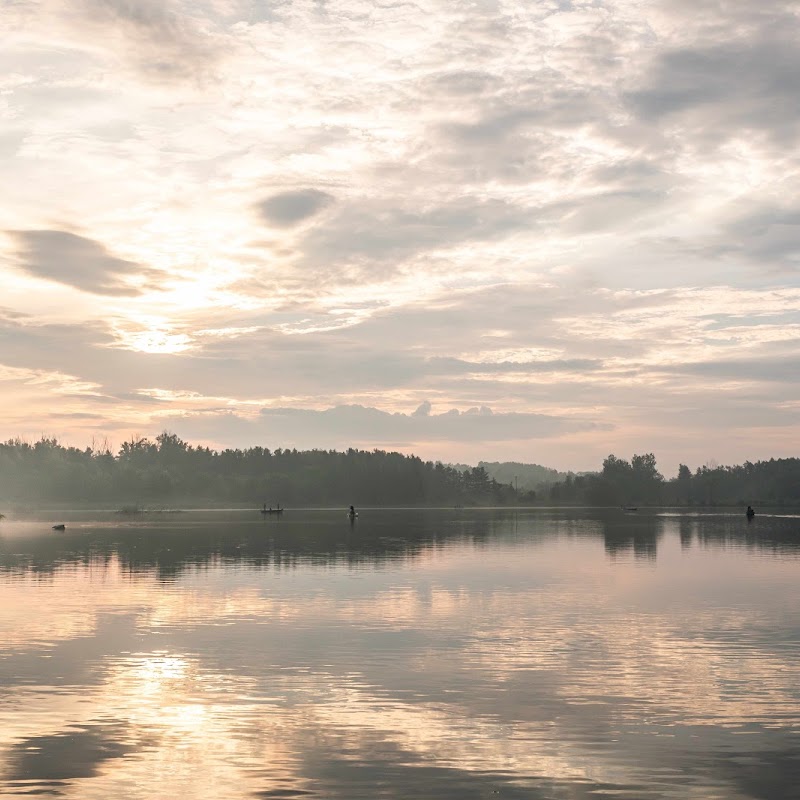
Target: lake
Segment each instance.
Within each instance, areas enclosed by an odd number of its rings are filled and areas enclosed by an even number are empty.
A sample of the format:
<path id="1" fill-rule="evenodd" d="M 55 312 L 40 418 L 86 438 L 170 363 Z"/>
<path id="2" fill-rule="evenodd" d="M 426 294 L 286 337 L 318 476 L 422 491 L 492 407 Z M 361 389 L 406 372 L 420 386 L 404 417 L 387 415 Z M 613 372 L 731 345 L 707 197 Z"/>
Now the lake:
<path id="1" fill-rule="evenodd" d="M 264 520 L 256 511 L 213 511 L 122 516 L 106 512 L 63 512 L 0 520 L 0 797 L 211 799 L 540 798 L 567 800 L 598 798 L 795 799 L 800 788 L 800 518 L 785 511 L 747 521 L 741 509 L 703 513 L 678 510 L 363 510 L 351 524 L 343 510 L 291 511 Z"/>

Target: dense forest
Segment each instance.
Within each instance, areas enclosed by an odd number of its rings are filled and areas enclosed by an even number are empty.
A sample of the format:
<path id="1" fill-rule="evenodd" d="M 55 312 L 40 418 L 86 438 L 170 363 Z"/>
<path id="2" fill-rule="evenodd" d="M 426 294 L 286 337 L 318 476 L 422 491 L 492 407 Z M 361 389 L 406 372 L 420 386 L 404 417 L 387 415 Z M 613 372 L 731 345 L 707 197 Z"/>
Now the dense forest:
<path id="1" fill-rule="evenodd" d="M 109 507 L 152 507 L 222 505 L 345 506 L 349 504 L 378 506 L 495 505 L 586 505 L 603 506 L 654 505 L 800 505 L 800 459 L 792 458 L 749 463 L 734 467 L 707 465 L 693 471 L 681 464 L 676 477 L 666 480 L 658 470 L 654 454 L 635 455 L 628 461 L 609 455 L 598 473 L 571 475 L 552 483 L 541 483 L 535 492 L 513 481 L 532 465 L 550 480 L 558 474 L 536 465 L 486 463 L 473 467 L 455 467 L 393 452 L 355 450 L 339 451 L 252 448 L 220 451 L 190 445 L 168 431 L 153 440 L 134 437 L 113 454 L 108 447 L 80 449 L 61 445 L 56 439 L 44 438 L 32 444 L 16 439 L 0 444 L 0 501 L 7 507 L 66 504 L 90 504 Z M 507 476 L 507 483 L 492 476 L 486 466 L 496 475 Z"/>
<path id="2" fill-rule="evenodd" d="M 462 504 L 503 505 L 518 502 L 513 487 L 493 481 L 482 468 L 472 468 L 465 471 L 393 452 L 352 450 L 343 452 L 319 450 L 305 451 L 257 448 L 218 451 L 190 445 L 166 431 L 152 441 L 143 437 L 124 442 L 116 456 L 107 448 L 81 450 L 60 445 L 55 439 L 43 438 L 32 445 L 17 439 L 0 444 L 0 501 L 14 505 L 72 503 L 144 507 L 184 505 L 270 505 L 295 506 L 390 505 L 449 505 Z"/>
<path id="3" fill-rule="evenodd" d="M 539 499 L 554 505 L 587 505 L 610 506 L 620 505 L 717 506 L 746 505 L 800 505 L 800 458 L 774 459 L 735 466 L 722 466 L 711 464 L 700 467 L 693 473 L 687 465 L 681 464 L 675 477 L 667 481 L 658 470 L 654 454 L 648 454 L 634 455 L 630 462 L 611 455 L 603 462 L 602 472 L 576 476 L 570 476 L 550 487 Z"/>

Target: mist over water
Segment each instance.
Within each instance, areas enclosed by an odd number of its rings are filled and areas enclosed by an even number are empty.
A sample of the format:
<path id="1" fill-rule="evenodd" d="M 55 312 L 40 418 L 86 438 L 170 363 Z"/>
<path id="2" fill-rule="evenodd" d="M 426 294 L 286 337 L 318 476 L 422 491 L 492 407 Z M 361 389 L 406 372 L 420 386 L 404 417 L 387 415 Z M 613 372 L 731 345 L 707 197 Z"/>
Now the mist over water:
<path id="1" fill-rule="evenodd" d="M 409 798 L 731 798 L 795 798 L 800 777 L 800 518 L 786 512 L 746 520 L 741 511 L 624 513 L 616 510 L 363 510 L 353 523 L 340 511 L 287 511 L 282 518 L 262 519 L 258 512 L 218 511 L 123 516 L 100 512 L 58 512 L 0 522 L 0 796 L 44 795 L 71 798 Z"/>

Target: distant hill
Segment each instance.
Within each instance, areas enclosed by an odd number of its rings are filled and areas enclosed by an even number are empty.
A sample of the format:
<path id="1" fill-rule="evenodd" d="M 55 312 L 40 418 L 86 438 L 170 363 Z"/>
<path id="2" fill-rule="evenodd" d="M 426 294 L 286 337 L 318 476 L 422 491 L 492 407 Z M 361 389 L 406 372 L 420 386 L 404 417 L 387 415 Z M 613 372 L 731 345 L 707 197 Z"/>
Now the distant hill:
<path id="1" fill-rule="evenodd" d="M 490 478 L 502 484 L 515 484 L 520 491 L 537 490 L 544 486 L 549 486 L 564 480 L 573 473 L 560 472 L 554 469 L 535 464 L 528 464 L 516 462 L 490 462 L 480 461 L 477 466 L 484 468 Z M 456 464 L 449 465 L 462 472 L 472 469 L 470 465 Z"/>

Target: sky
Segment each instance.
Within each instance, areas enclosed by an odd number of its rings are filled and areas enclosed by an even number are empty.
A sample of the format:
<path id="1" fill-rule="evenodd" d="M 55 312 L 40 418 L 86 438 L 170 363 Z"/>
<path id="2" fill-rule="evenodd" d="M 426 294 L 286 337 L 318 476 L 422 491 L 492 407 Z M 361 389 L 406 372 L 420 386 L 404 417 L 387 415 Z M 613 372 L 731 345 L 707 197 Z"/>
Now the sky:
<path id="1" fill-rule="evenodd" d="M 214 447 L 381 448 L 452 462 L 521 460 L 574 471 L 598 469 L 606 456 L 653 452 L 667 477 L 679 467 L 795 456 L 800 438 L 800 2 L 736 0 L 419 0 L 0 0 L 0 439 L 54 437 L 68 445 L 100 447 L 170 430 L 191 443 Z"/>

